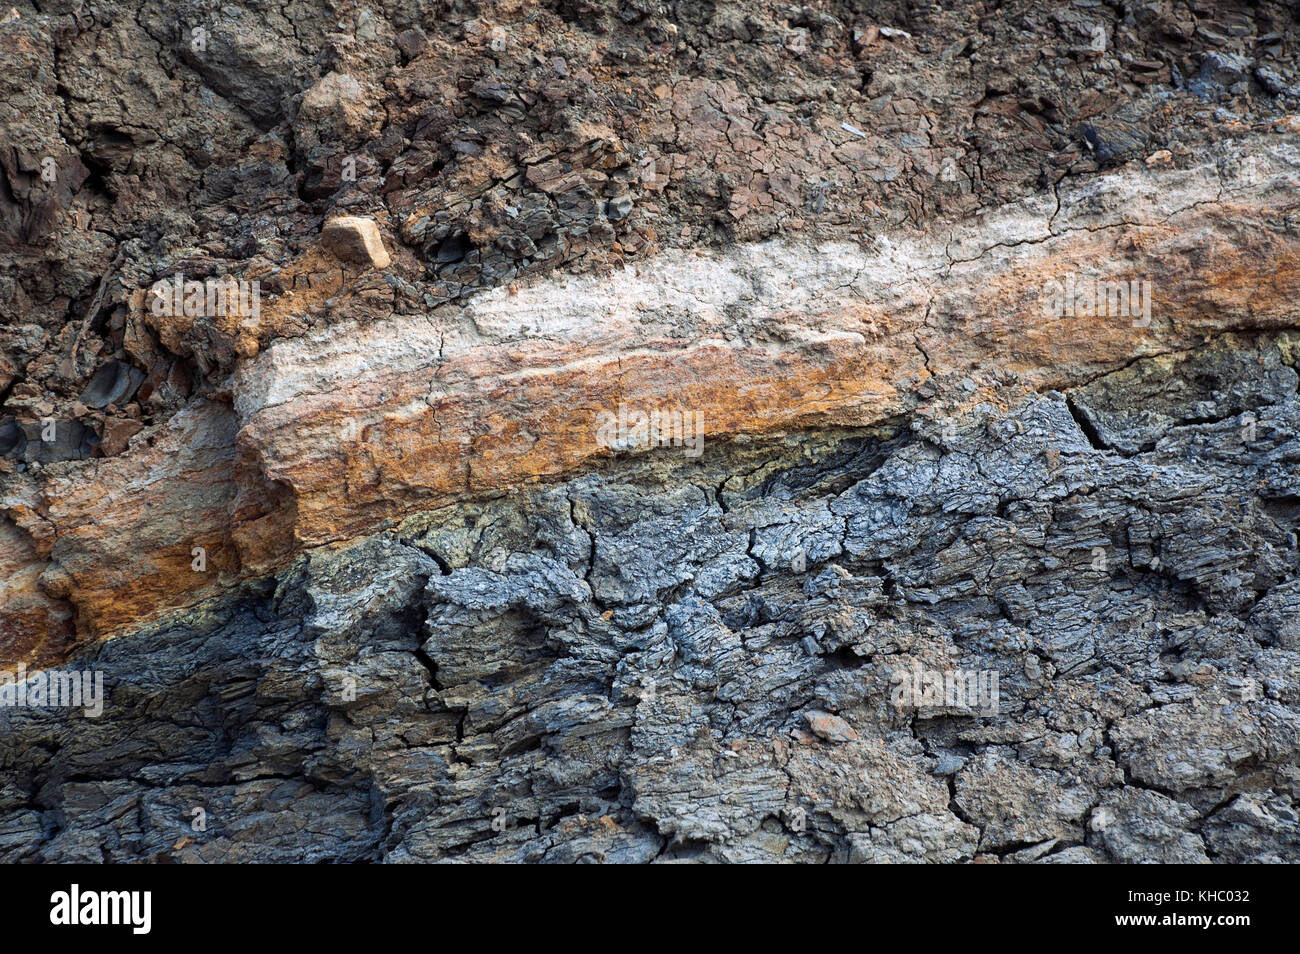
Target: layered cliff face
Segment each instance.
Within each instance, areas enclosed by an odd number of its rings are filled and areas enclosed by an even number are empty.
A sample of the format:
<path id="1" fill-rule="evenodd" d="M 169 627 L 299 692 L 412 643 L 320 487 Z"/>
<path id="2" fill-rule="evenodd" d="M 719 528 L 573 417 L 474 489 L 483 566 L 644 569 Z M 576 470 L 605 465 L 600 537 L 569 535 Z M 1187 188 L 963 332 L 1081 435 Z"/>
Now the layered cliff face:
<path id="1" fill-rule="evenodd" d="M 10 860 L 985 861 L 1294 861 L 1300 858 L 1300 229 L 1299 28 L 1285 5 L 816 4 L 508 2 L 233 7 L 214 4 L 16 8 L 0 25 L 4 70 L 0 364 L 0 856 Z M 58 705 L 70 673 L 88 674 L 77 705 Z"/>

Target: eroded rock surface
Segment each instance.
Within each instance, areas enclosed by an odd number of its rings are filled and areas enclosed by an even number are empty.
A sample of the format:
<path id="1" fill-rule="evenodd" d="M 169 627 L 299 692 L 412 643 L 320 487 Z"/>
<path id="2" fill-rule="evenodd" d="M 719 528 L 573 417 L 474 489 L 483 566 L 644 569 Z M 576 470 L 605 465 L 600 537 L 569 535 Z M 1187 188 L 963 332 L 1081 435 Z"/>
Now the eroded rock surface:
<path id="1" fill-rule="evenodd" d="M 695 462 L 665 453 L 480 505 L 440 508 L 354 545 L 304 556 L 274 582 L 107 644 L 77 663 L 105 670 L 109 702 L 101 719 L 9 709 L 4 854 L 13 859 L 652 860 L 935 861 L 1295 861 L 1300 773 L 1300 564 L 1296 538 L 1300 413 L 1292 338 L 1225 339 L 1176 359 L 1148 359 L 1067 394 L 1031 395 L 1005 410 L 985 403 L 943 430 L 920 418 L 876 428 L 713 448 Z M 895 706 L 892 676 L 915 665 L 999 673 L 998 713 Z M 1106 410 L 1138 399 L 1164 423 L 1149 447 L 1149 420 Z M 1098 443 L 1089 430 L 1139 448 L 1129 454 Z M 1271 369 L 1250 388 L 1236 386 L 1255 368 Z M 207 831 L 191 831 L 193 809 L 204 809 Z"/>
<path id="2" fill-rule="evenodd" d="M 207 1 L 17 5 L 0 29 L 0 671 L 98 671 L 105 709 L 0 705 L 0 859 L 30 861 L 309 861 L 1294 862 L 1300 859 L 1300 307 L 1300 66 L 1295 13 L 1283 3 L 950 4 L 455 0 L 236 7 Z M 626 411 L 681 414 L 682 441 L 655 450 L 622 429 Z"/>

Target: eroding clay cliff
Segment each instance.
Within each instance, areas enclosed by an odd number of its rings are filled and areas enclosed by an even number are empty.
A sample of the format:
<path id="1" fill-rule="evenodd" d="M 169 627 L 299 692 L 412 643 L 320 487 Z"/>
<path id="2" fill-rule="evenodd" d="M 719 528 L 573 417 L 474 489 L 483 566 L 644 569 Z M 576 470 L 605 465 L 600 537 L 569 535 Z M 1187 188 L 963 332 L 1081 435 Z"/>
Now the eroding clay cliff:
<path id="1" fill-rule="evenodd" d="M 102 715 L 50 704 L 0 678 L 0 739 L 0 854 L 14 860 L 294 860 L 1295 861 L 1300 855 L 1297 680 L 1300 676 L 1300 280 L 1297 28 L 1288 7 L 1157 2 L 1119 6 L 510 2 L 235 7 L 212 4 L 17 8 L 0 22 L 0 170 L 0 670 L 98 672 L 106 689 Z M 676 440 L 650 441 L 638 414 L 674 423 Z"/>

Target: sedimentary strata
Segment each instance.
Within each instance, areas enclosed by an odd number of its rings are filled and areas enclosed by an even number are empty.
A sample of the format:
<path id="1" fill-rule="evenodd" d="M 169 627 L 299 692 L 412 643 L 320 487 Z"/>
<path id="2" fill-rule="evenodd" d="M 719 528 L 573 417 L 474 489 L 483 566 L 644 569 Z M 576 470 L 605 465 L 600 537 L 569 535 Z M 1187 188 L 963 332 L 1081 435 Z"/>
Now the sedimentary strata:
<path id="1" fill-rule="evenodd" d="M 1041 11 L 1035 3 L 917 7 L 502 2 L 247 11 L 197 5 L 83 12 L 19 8 L 0 24 L 6 88 L 0 347 L 0 670 L 42 673 L 38 685 L 0 678 L 0 857 L 13 860 L 1294 862 L 1300 855 L 1297 680 L 1300 676 L 1300 239 L 1300 132 L 1290 13 L 1266 4 L 1235 12 L 1174 3 Z M 103 714 L 49 702 L 62 671 L 103 676 Z"/>

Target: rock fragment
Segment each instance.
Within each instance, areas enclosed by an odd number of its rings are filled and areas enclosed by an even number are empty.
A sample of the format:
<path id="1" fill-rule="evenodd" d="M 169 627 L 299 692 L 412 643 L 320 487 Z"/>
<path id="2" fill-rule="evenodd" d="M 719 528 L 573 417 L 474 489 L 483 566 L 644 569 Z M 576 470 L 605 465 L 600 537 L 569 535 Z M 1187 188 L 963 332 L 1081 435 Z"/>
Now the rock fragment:
<path id="1" fill-rule="evenodd" d="M 804 713 L 804 717 L 812 731 L 821 739 L 833 742 L 848 742 L 859 738 L 858 733 L 842 718 L 833 714 L 817 710 L 811 710 Z"/>
<path id="2" fill-rule="evenodd" d="M 385 248 L 376 222 L 368 217 L 344 216 L 328 220 L 322 231 L 322 243 L 328 251 L 343 261 L 384 269 L 391 263 L 391 258 Z"/>

